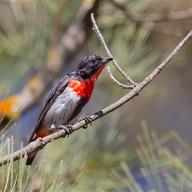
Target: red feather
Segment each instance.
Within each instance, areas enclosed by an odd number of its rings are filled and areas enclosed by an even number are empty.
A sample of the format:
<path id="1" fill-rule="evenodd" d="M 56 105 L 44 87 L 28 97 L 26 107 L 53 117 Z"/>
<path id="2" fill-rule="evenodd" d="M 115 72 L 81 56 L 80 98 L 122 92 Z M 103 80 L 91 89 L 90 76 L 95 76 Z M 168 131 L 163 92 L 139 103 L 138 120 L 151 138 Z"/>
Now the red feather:
<path id="1" fill-rule="evenodd" d="M 89 99 L 91 96 L 94 88 L 94 84 L 96 80 L 100 74 L 104 66 L 100 67 L 102 68 L 99 68 L 97 72 L 88 80 L 84 81 L 72 80 L 68 87 L 72 89 L 78 96 L 83 97 L 87 99 Z"/>

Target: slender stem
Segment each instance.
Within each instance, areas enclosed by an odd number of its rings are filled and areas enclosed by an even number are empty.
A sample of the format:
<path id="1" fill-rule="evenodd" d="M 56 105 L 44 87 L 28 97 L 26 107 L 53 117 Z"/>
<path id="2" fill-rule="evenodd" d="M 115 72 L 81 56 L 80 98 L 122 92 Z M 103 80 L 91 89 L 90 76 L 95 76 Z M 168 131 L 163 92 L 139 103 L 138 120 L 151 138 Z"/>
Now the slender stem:
<path id="1" fill-rule="evenodd" d="M 98 38 L 100 41 L 105 50 L 109 57 L 113 57 L 113 56 L 106 44 L 104 39 L 96 23 L 93 12 L 91 15 L 91 20 L 93 25 L 93 29 L 98 37 Z M 116 68 L 125 78 L 126 79 L 133 85 L 135 86 L 138 84 L 132 80 L 123 70 L 119 65 L 115 59 L 113 59 L 112 62 L 113 64 Z"/>
<path id="2" fill-rule="evenodd" d="M 107 72 L 108 72 L 112 81 L 119 86 L 124 89 L 132 89 L 135 87 L 132 85 L 126 85 L 118 81 L 113 75 L 111 71 L 109 65 L 107 68 Z"/>

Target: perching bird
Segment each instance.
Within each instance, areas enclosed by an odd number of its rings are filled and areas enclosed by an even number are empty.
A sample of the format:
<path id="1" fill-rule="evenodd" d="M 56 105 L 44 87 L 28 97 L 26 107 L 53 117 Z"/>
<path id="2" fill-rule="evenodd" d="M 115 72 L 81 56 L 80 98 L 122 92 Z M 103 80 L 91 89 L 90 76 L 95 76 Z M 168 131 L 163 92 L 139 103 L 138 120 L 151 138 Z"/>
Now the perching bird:
<path id="1" fill-rule="evenodd" d="M 68 124 L 79 114 L 81 110 L 86 104 L 89 100 L 91 96 L 94 89 L 94 84 L 100 74 L 106 63 L 114 59 L 110 57 L 102 57 L 95 55 L 84 57 L 77 67 L 75 71 L 65 75 L 58 83 L 49 96 L 40 114 L 31 136 L 29 142 L 33 141 L 40 137 L 41 138 L 46 136 L 52 133 L 57 128 L 63 128 L 63 126 Z M 26 165 L 31 165 L 35 157 L 38 150 L 29 154 L 27 160 Z"/>

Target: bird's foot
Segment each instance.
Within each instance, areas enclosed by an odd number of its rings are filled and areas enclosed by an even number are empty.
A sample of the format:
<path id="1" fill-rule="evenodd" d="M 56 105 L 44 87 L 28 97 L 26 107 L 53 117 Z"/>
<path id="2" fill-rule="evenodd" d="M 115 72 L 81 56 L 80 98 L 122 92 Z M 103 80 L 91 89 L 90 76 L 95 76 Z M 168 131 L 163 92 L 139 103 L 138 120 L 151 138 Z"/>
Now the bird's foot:
<path id="1" fill-rule="evenodd" d="M 69 136 L 73 131 L 73 127 L 70 125 L 63 126 L 65 125 L 61 125 L 60 124 L 59 129 L 64 129 L 66 133 L 67 136 L 69 137 Z"/>
<path id="2" fill-rule="evenodd" d="M 50 131 L 53 132 L 57 129 L 55 125 L 56 124 L 52 124 L 50 128 Z"/>
<path id="3" fill-rule="evenodd" d="M 90 125 L 92 125 L 92 118 L 87 116 L 84 117 L 80 120 L 82 121 L 83 119 L 86 123 L 85 127 L 84 125 L 83 127 L 84 129 L 88 129 L 86 128 Z"/>
<path id="4" fill-rule="evenodd" d="M 41 149 L 47 144 L 45 140 L 42 138 L 40 137 L 36 140 L 38 141 L 40 145 L 39 148 Z"/>

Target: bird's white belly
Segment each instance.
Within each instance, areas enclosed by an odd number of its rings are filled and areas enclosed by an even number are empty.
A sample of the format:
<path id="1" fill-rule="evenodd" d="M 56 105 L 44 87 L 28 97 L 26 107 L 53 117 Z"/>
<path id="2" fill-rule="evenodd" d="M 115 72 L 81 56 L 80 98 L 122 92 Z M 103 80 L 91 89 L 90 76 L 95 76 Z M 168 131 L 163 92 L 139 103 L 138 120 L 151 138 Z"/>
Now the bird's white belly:
<path id="1" fill-rule="evenodd" d="M 43 124 L 49 127 L 53 126 L 53 125 L 57 127 L 61 125 L 67 124 L 76 108 L 78 103 L 80 99 L 80 97 L 76 95 L 77 94 L 70 89 L 71 88 L 66 88 L 62 94 L 58 96 L 54 103 L 48 111 L 43 121 Z"/>

